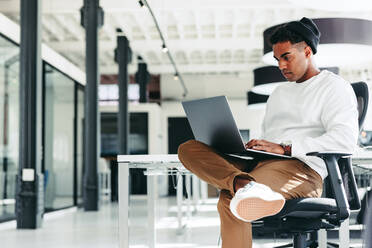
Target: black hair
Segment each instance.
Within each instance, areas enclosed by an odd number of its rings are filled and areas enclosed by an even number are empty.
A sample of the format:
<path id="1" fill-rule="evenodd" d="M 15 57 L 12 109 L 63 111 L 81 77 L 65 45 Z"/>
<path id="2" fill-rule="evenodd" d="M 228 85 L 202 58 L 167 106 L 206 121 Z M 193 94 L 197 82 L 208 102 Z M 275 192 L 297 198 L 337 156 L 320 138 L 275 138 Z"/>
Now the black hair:
<path id="1" fill-rule="evenodd" d="M 291 44 L 295 44 L 304 41 L 306 42 L 304 38 L 300 35 L 287 28 L 287 25 L 285 24 L 280 26 L 274 31 L 269 40 L 271 45 L 273 45 L 277 43 L 289 41 Z"/>

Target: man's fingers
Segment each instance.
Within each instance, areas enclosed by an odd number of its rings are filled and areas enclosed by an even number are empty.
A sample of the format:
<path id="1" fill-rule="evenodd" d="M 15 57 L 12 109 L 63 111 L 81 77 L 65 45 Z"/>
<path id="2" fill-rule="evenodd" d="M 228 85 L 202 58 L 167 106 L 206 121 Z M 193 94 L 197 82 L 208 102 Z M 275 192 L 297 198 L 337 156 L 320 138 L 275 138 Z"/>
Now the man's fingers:
<path id="1" fill-rule="evenodd" d="M 282 149 L 280 145 L 264 140 L 252 140 L 246 144 L 246 148 L 248 149 L 252 149 L 262 151 L 275 153 L 282 154 Z"/>
<path id="2" fill-rule="evenodd" d="M 265 150 L 266 149 L 268 149 L 272 143 L 265 140 L 264 140 L 253 139 L 249 141 L 245 146 L 246 148 L 250 149 L 254 147 L 255 146 L 266 146 Z"/>
<path id="3" fill-rule="evenodd" d="M 253 139 L 249 141 L 245 146 L 247 148 L 251 148 L 255 145 L 257 144 L 257 140 Z"/>
<path id="4" fill-rule="evenodd" d="M 257 140 L 256 145 L 260 145 L 261 146 L 266 144 L 261 140 Z"/>
<path id="5" fill-rule="evenodd" d="M 268 151 L 269 147 L 264 145 L 256 145 L 252 147 L 252 149 L 257 150 L 264 151 Z"/>
<path id="6" fill-rule="evenodd" d="M 272 143 L 265 140 L 258 140 L 258 144 L 261 145 L 268 145 L 272 144 Z"/>

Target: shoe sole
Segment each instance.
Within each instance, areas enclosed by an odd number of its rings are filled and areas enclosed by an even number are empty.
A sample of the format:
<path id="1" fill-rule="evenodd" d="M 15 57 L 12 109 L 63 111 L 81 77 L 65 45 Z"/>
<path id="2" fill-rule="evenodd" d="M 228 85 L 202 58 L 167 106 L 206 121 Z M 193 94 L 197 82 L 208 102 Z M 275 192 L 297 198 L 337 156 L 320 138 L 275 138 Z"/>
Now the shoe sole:
<path id="1" fill-rule="evenodd" d="M 284 199 L 272 200 L 268 201 L 260 198 L 248 198 L 240 200 L 236 207 L 236 211 L 240 218 L 248 222 L 254 221 L 260 219 L 264 217 L 271 216 L 277 214 L 283 208 L 285 201 Z"/>

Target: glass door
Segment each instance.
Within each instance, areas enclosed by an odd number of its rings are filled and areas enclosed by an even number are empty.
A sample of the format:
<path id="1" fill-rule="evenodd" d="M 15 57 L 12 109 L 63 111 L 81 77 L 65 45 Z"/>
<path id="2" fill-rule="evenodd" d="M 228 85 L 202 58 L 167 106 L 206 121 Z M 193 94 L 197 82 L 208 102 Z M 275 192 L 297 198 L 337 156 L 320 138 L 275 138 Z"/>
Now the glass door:
<path id="1" fill-rule="evenodd" d="M 74 123 L 75 113 L 74 109 L 75 101 L 74 97 L 75 87 L 75 82 L 71 79 L 50 65 L 44 63 L 44 155 L 44 159 L 45 195 L 45 210 L 50 211 L 67 207 L 73 206 L 74 164 Z"/>

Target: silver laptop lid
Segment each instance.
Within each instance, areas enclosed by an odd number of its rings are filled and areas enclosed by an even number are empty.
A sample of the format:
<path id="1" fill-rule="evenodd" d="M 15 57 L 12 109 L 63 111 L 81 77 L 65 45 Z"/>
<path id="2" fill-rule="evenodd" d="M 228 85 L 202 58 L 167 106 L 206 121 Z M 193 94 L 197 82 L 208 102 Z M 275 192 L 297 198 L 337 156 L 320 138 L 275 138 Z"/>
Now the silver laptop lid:
<path id="1" fill-rule="evenodd" d="M 245 150 L 243 141 L 234 119 L 226 97 L 225 95 L 197 100 L 187 101 L 181 102 L 185 111 L 193 133 L 196 139 L 212 147 L 221 152 L 228 153 L 244 152 Z"/>

